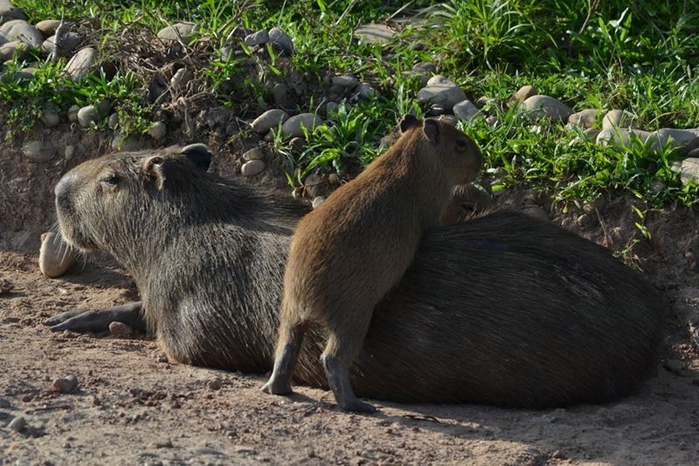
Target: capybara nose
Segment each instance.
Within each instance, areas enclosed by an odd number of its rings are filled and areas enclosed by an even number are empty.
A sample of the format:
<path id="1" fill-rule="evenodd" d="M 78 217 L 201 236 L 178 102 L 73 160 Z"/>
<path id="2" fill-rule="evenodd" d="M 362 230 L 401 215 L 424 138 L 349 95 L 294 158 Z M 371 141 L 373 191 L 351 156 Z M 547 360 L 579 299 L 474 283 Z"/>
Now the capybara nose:
<path id="1" fill-rule="evenodd" d="M 71 188 L 75 179 L 75 175 L 68 173 L 61 178 L 54 188 L 54 192 L 57 204 L 63 203 L 67 199 L 70 194 Z"/>

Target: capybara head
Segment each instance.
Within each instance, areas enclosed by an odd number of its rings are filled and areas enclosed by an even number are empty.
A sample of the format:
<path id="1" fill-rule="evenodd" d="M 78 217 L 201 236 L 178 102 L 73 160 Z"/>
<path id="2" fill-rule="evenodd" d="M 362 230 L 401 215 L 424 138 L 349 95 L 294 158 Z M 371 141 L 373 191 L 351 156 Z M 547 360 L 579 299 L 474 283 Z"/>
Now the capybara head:
<path id="1" fill-rule="evenodd" d="M 400 122 L 399 127 L 404 136 L 410 135 L 409 140 L 419 140 L 423 146 L 426 153 L 435 154 L 439 159 L 452 184 L 462 184 L 475 180 L 484 159 L 477 145 L 472 139 L 444 120 L 432 119 L 426 119 L 422 121 L 411 115 L 406 115 Z"/>
<path id="2" fill-rule="evenodd" d="M 188 190 L 196 188 L 192 178 L 204 176 L 211 160 L 211 154 L 206 146 L 197 143 L 183 148 L 167 149 L 154 152 L 126 152 L 102 157 L 85 162 L 64 175 L 55 188 L 57 214 L 64 239 L 76 247 L 88 251 L 100 249 L 111 250 L 111 238 L 124 236 L 137 241 L 145 231 L 162 230 L 163 218 L 168 215 L 176 217 L 185 211 L 177 206 L 184 198 L 190 204 L 195 197 L 188 194 Z"/>

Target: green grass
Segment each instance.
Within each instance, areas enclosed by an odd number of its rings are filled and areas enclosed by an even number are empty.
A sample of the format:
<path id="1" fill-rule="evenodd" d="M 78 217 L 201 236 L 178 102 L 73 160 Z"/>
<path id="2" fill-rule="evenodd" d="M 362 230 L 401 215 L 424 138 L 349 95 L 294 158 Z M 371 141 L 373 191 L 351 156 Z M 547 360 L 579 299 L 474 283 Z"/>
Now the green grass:
<path id="1" fill-rule="evenodd" d="M 530 84 L 575 108 L 625 109 L 638 115 L 648 132 L 664 127 L 687 128 L 699 126 L 699 10 L 684 1 L 519 0 L 379 1 L 332 0 L 268 1 L 202 0 L 103 2 L 108 8 L 98 9 L 95 2 L 16 0 L 33 22 L 49 18 L 88 18 L 106 34 L 103 42 L 116 41 L 121 30 L 141 27 L 153 32 L 178 21 L 196 21 L 207 41 L 208 67 L 202 70 L 221 103 L 232 106 L 240 118 L 253 119 L 259 110 L 274 107 L 268 83 L 286 78 L 288 70 L 271 51 L 265 59 L 251 53 L 224 61 L 217 50 L 242 26 L 251 31 L 279 26 L 293 38 L 295 50 L 291 65 L 320 89 L 327 74 L 350 73 L 380 89 L 380 97 L 341 106 L 332 126 L 320 128 L 310 135 L 303 151 L 297 154 L 287 150 L 288 142 L 278 137 L 273 144 L 289 170 L 291 184 L 299 184 L 308 173 L 355 172 L 382 152 L 379 142 L 405 112 L 423 114 L 426 110 L 414 101 L 421 83 L 402 74 L 418 62 L 433 61 L 441 73 L 456 81 L 472 97 L 488 96 L 503 104 L 521 85 Z M 544 190 L 557 200 L 593 199 L 603 193 L 629 193 L 655 206 L 671 203 L 692 206 L 697 204 L 697 186 L 683 186 L 670 167 L 678 156 L 670 150 L 654 155 L 637 140 L 627 148 L 599 147 L 575 131 L 554 123 L 540 134 L 520 114 L 492 109 L 500 124 L 494 128 L 481 121 L 462 128 L 480 144 L 485 155 L 486 181 L 496 190 L 524 183 Z M 66 110 L 69 105 L 94 103 L 107 97 L 120 114 L 120 125 L 132 132 L 144 131 L 157 108 L 139 92 L 147 83 L 130 69 L 122 69 L 112 78 L 101 76 L 76 84 L 60 78 L 59 67 L 44 63 L 34 81 L 27 85 L 11 78 L 27 62 L 15 61 L 2 68 L 7 83 L 0 87 L 0 104 L 15 133 L 28 130 L 44 109 Z M 387 22 L 401 31 L 387 46 L 359 43 L 352 33 L 357 24 Z M 314 111 L 323 96 L 317 94 L 297 111 Z M 390 23 L 403 15 L 416 18 L 407 23 Z M 249 67 L 259 67 L 259 75 L 252 75 Z M 236 39 L 232 46 L 243 48 Z"/>

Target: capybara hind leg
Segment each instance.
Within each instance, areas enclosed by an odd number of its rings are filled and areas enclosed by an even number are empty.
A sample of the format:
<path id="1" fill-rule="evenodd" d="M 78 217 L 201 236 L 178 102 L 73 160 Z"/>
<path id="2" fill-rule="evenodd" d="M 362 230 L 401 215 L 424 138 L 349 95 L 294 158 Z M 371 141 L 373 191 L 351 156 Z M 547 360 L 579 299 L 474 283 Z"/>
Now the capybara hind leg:
<path id="1" fill-rule="evenodd" d="M 291 383 L 293 372 L 297 362 L 299 353 L 305 330 L 305 325 L 301 322 L 296 321 L 292 323 L 286 321 L 287 319 L 282 318 L 279 339 L 275 356 L 275 360 L 271 377 L 260 389 L 267 393 L 279 395 L 284 395 L 292 393 Z"/>
<path id="2" fill-rule="evenodd" d="M 345 322 L 341 337 L 332 329 L 324 352 L 321 358 L 329 385 L 341 409 L 346 411 L 367 412 L 374 412 L 375 408 L 371 405 L 360 400 L 356 397 L 351 386 L 349 371 L 350 366 L 360 352 L 371 316 L 367 316 L 366 323 L 356 321 L 351 324 L 351 328 L 347 329 L 347 322 Z"/>

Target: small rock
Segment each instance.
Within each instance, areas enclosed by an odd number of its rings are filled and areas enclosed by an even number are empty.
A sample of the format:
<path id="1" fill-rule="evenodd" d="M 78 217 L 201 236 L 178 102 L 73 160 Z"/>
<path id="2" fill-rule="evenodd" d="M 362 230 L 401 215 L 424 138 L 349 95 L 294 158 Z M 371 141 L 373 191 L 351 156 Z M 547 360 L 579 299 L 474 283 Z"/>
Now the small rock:
<path id="1" fill-rule="evenodd" d="M 435 64 L 428 62 L 422 62 L 418 63 L 412 67 L 412 71 L 419 73 L 432 74 L 437 74 L 437 68 Z"/>
<path id="2" fill-rule="evenodd" d="M 52 144 L 49 140 L 41 141 L 37 140 L 33 140 L 26 143 L 22 146 L 22 151 L 24 155 L 32 161 L 37 162 L 45 162 L 51 159 L 55 154 L 55 150 Z"/>
<path id="3" fill-rule="evenodd" d="M 435 75 L 428 81 L 427 85 L 418 91 L 417 100 L 421 102 L 426 102 L 444 107 L 449 112 L 456 103 L 466 100 L 466 94 L 459 88 L 457 84 L 441 75 Z"/>
<path id="4" fill-rule="evenodd" d="M 596 144 L 603 146 L 611 145 L 611 146 L 619 148 L 624 147 L 629 145 L 632 137 L 632 135 L 639 138 L 644 145 L 650 137 L 651 133 L 645 131 L 626 128 L 607 128 L 609 129 L 604 129 L 597 135 Z"/>
<path id="5" fill-rule="evenodd" d="M 219 377 L 211 380 L 210 379 L 207 383 L 207 387 L 211 390 L 220 390 L 222 387 L 222 381 Z"/>
<path id="6" fill-rule="evenodd" d="M 51 391 L 62 393 L 69 393 L 75 389 L 78 385 L 78 380 L 76 375 L 70 375 L 65 377 L 54 380 L 51 387 Z"/>
<path id="7" fill-rule="evenodd" d="M 190 44 L 200 29 L 196 24 L 187 22 L 181 22 L 166 27 L 162 29 L 157 33 L 157 37 L 166 43 L 180 42 L 180 41 L 186 45 Z"/>
<path id="8" fill-rule="evenodd" d="M 315 128 L 323 123 L 321 118 L 312 113 L 303 113 L 294 116 L 285 121 L 282 128 L 282 134 L 287 137 L 303 137 L 304 133 L 303 128 L 306 128 L 308 132 L 312 132 Z"/>
<path id="9" fill-rule="evenodd" d="M 167 133 L 167 129 L 165 123 L 159 121 L 153 123 L 148 130 L 148 134 L 154 139 L 158 141 L 162 140 L 166 137 Z"/>
<path id="10" fill-rule="evenodd" d="M 312 201 L 312 208 L 315 209 L 323 203 L 325 199 L 325 197 L 321 196 L 316 196 Z"/>
<path id="11" fill-rule="evenodd" d="M 263 159 L 264 154 L 260 148 L 254 148 L 247 151 L 243 154 L 243 159 L 246 161 L 256 160 L 260 160 Z"/>
<path id="12" fill-rule="evenodd" d="M 6 22 L 0 26 L 0 43 L 19 41 L 26 44 L 32 48 L 36 48 L 40 47 L 44 39 L 41 33 L 33 26 L 29 24 L 26 20 L 20 19 L 15 19 Z"/>
<path id="13" fill-rule="evenodd" d="M 113 138 L 110 146 L 113 151 L 137 151 L 142 149 L 141 141 L 138 137 L 131 135 L 125 135 L 122 133 L 116 133 Z"/>
<path id="14" fill-rule="evenodd" d="M 376 95 L 377 93 L 376 89 L 369 85 L 365 83 L 360 83 L 357 87 L 356 92 L 354 96 L 354 100 L 363 99 L 368 99 Z"/>
<path id="15" fill-rule="evenodd" d="M 682 184 L 688 184 L 691 180 L 695 183 L 699 184 L 699 158 L 687 158 L 682 161 L 680 167 L 680 176 Z"/>
<path id="16" fill-rule="evenodd" d="M 94 105 L 88 105 L 80 109 L 77 114 L 78 123 L 83 127 L 90 127 L 96 125 L 99 118 L 99 113 L 97 109 Z"/>
<path id="17" fill-rule="evenodd" d="M 277 27 L 273 27 L 268 33 L 269 37 L 269 42 L 279 45 L 282 51 L 287 55 L 292 55 L 294 51 L 293 43 L 290 37 L 281 29 Z"/>
<path id="18" fill-rule="evenodd" d="M 56 50 L 59 57 L 65 57 L 70 56 L 75 49 L 80 45 L 81 39 L 79 34 L 73 32 L 69 32 L 62 36 L 61 40 L 57 47 L 55 46 L 56 36 L 51 36 L 42 43 L 41 48 L 44 53 L 49 54 Z"/>
<path id="19" fill-rule="evenodd" d="M 602 122 L 602 129 L 625 128 L 638 128 L 640 125 L 640 121 L 637 116 L 627 111 L 615 109 L 608 112 L 605 115 Z"/>
<path id="20" fill-rule="evenodd" d="M 303 151 L 305 144 L 305 139 L 302 137 L 295 137 L 291 139 L 290 144 L 291 149 L 293 153 L 300 153 Z"/>
<path id="21" fill-rule="evenodd" d="M 483 115 L 475 104 L 473 104 L 470 100 L 466 99 L 466 100 L 459 102 L 453 106 L 453 112 L 456 117 L 460 120 L 468 122 L 475 121 L 473 120 L 484 118 Z"/>
<path id="22" fill-rule="evenodd" d="M 28 49 L 28 44 L 16 40 L 0 44 L 0 61 L 5 61 L 10 60 L 16 53 L 20 59 L 25 56 Z"/>
<path id="23" fill-rule="evenodd" d="M 282 124 L 290 118 L 286 111 L 279 109 L 271 109 L 266 111 L 259 116 L 250 124 L 253 131 L 259 134 L 267 133 L 270 129 L 276 129 L 282 122 Z"/>
<path id="24" fill-rule="evenodd" d="M 340 85 L 332 84 L 328 89 L 326 95 L 329 101 L 336 101 L 334 102 L 340 101 L 344 98 L 347 88 Z"/>
<path id="25" fill-rule="evenodd" d="M 538 95 L 538 91 L 534 86 L 530 85 L 526 85 L 522 87 L 509 99 L 508 104 L 509 106 L 518 105 L 523 103 L 529 98 Z"/>
<path id="26" fill-rule="evenodd" d="M 73 248 L 64 241 L 62 235 L 54 232 L 49 232 L 42 235 L 42 241 L 39 258 L 39 267 L 41 272 L 46 276 L 50 278 L 55 278 L 61 276 L 69 269 L 76 260 L 77 254 L 74 248 Z"/>
<path id="27" fill-rule="evenodd" d="M 322 181 L 322 177 L 320 175 L 312 173 L 307 176 L 304 181 L 304 185 L 308 187 L 309 186 L 315 186 L 319 185 Z"/>
<path id="28" fill-rule="evenodd" d="M 60 118 L 59 114 L 51 111 L 44 110 L 41 114 L 41 119 L 44 124 L 48 127 L 54 127 L 60 125 Z"/>
<path id="29" fill-rule="evenodd" d="M 347 88 L 352 88 L 358 85 L 359 82 L 357 78 L 349 75 L 341 75 L 339 76 L 334 76 L 331 81 L 333 85 L 341 86 Z"/>
<path id="30" fill-rule="evenodd" d="M 49 37 L 54 35 L 61 22 L 60 20 L 53 20 L 47 19 L 49 20 L 42 20 L 35 24 L 36 29 L 41 32 L 44 37 Z"/>
<path id="31" fill-rule="evenodd" d="M 339 184 L 340 180 L 338 175 L 336 173 L 332 173 L 328 175 L 328 181 L 331 185 L 335 185 Z"/>
<path id="32" fill-rule="evenodd" d="M 3 409 L 10 408 L 11 406 L 11 405 L 10 401 L 4 398 L 0 398 L 0 408 Z"/>
<path id="33" fill-rule="evenodd" d="M 98 55 L 97 51 L 91 47 L 85 47 L 77 52 L 66 64 L 65 71 L 74 82 L 78 82 L 87 76 L 95 66 Z"/>
<path id="34" fill-rule="evenodd" d="M 325 111 L 327 116 L 331 117 L 336 114 L 339 110 L 339 104 L 333 101 L 328 101 L 325 107 Z"/>
<path id="35" fill-rule="evenodd" d="M 14 418 L 13 418 L 11 422 L 8 424 L 8 428 L 15 431 L 15 432 L 19 432 L 23 431 L 26 427 L 27 425 L 26 421 L 23 417 L 19 416 Z"/>
<path id="36" fill-rule="evenodd" d="M 546 95 L 535 95 L 524 101 L 520 107 L 532 120 L 538 120 L 545 117 L 562 121 L 567 121 L 569 117 L 574 112 L 571 108 L 554 98 Z"/>
<path id="37" fill-rule="evenodd" d="M 579 112 L 573 114 L 569 116 L 568 121 L 571 125 L 579 126 L 585 129 L 593 128 L 595 126 L 597 119 L 597 115 L 601 112 L 596 109 L 586 109 Z"/>
<path id="38" fill-rule="evenodd" d="M 668 128 L 663 128 L 651 133 L 650 139 L 654 144 L 653 148 L 657 151 L 662 151 L 669 145 L 674 147 L 683 145 L 699 136 L 699 130 L 688 129 L 688 130 Z"/>
<path id="39" fill-rule="evenodd" d="M 362 41 L 369 44 L 374 43 L 386 44 L 396 36 L 396 32 L 391 29 L 387 26 L 383 24 L 364 24 L 366 25 L 361 25 L 355 29 L 354 34 L 357 37 Z"/>
<path id="40" fill-rule="evenodd" d="M 260 174 L 266 168 L 264 161 L 260 160 L 250 160 L 242 165 L 241 170 L 241 174 L 246 177 L 254 176 Z"/>
<path id="41" fill-rule="evenodd" d="M 127 339 L 132 338 L 135 334 L 134 330 L 130 326 L 118 321 L 114 321 L 109 324 L 109 331 L 111 336 L 115 338 L 122 339 Z"/>
<path id="42" fill-rule="evenodd" d="M 245 37 L 244 42 L 246 46 L 250 47 L 260 45 L 267 43 L 270 39 L 269 33 L 265 30 L 261 30 L 256 32 Z"/>
<path id="43" fill-rule="evenodd" d="M 71 159 L 75 156 L 76 152 L 76 146 L 71 145 L 67 145 L 64 152 L 64 156 L 66 160 L 70 160 Z"/>
<path id="44" fill-rule="evenodd" d="M 0 0 L 0 24 L 9 21 L 13 19 L 20 19 L 25 20 L 26 18 L 25 14 L 21 10 L 15 6 L 8 0 Z"/>
<path id="45" fill-rule="evenodd" d="M 118 113 L 113 113 L 109 116 L 108 121 L 108 127 L 113 130 L 114 129 L 118 126 L 119 121 L 119 117 Z"/>
<path id="46" fill-rule="evenodd" d="M 78 113 L 81 107 L 77 105 L 72 105 L 68 110 L 67 114 L 68 116 L 68 120 L 72 123 L 78 122 Z"/>
<path id="47" fill-rule="evenodd" d="M 181 91 L 185 90 L 187 85 L 193 77 L 193 73 L 187 68 L 179 68 L 175 73 L 170 80 L 170 84 L 175 91 Z"/>

